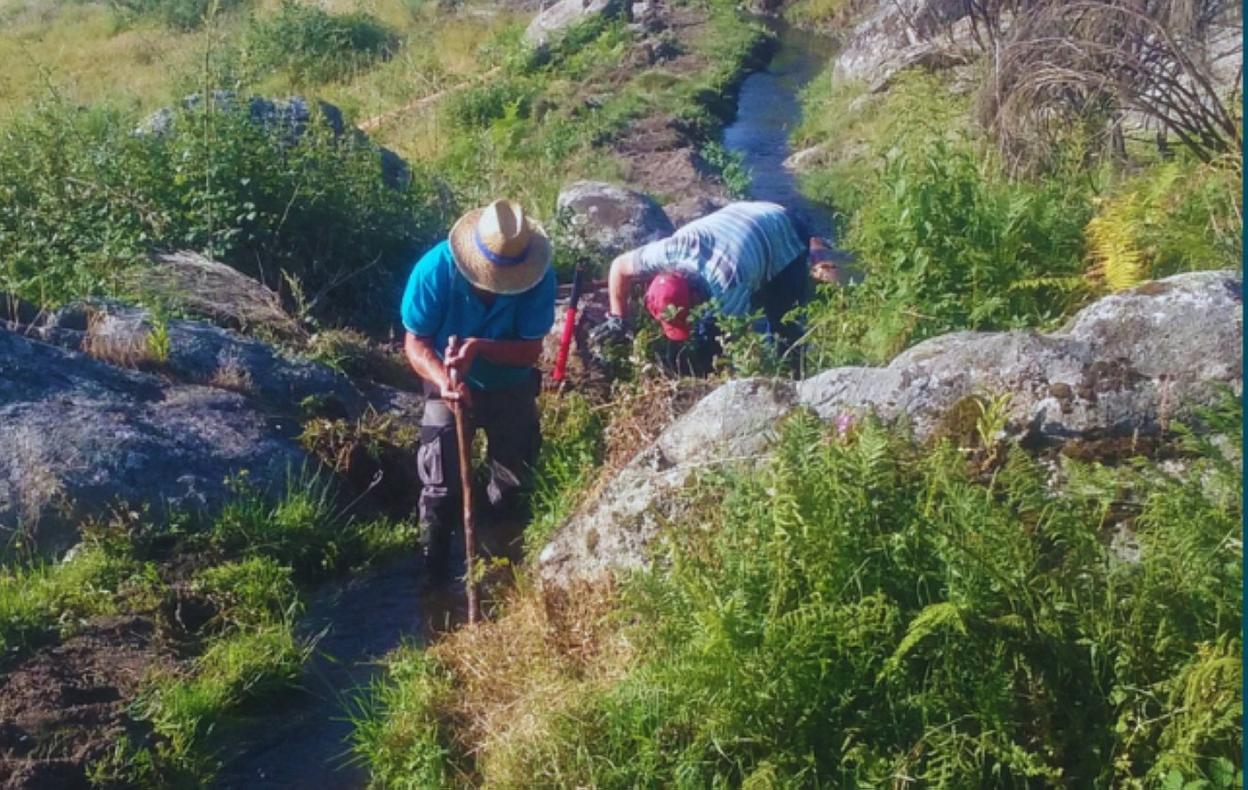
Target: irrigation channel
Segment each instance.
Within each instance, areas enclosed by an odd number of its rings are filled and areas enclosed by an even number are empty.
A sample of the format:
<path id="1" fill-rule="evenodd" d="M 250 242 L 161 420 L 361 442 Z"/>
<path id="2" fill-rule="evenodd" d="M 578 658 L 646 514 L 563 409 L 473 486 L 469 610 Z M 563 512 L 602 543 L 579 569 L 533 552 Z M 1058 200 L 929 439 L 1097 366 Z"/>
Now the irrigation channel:
<path id="1" fill-rule="evenodd" d="M 829 210 L 810 201 L 801 193 L 796 176 L 782 165 L 792 152 L 788 137 L 801 115 L 800 94 L 802 89 L 822 72 L 833 54 L 834 43 L 830 38 L 794 26 L 777 17 L 765 17 L 760 20 L 776 37 L 778 46 L 768 66 L 747 76 L 740 88 L 736 119 L 724 130 L 723 143 L 726 148 L 741 155 L 745 166 L 751 175 L 750 198 L 778 203 L 798 212 L 813 234 L 833 238 L 833 218 Z"/>
<path id="2" fill-rule="evenodd" d="M 327 586 L 313 596 L 299 625 L 298 635 L 316 642 L 299 691 L 252 713 L 229 733 L 217 788 L 315 788 L 329 790 L 365 787 L 367 771 L 349 762 L 350 717 L 354 700 L 380 673 L 379 659 L 406 640 L 420 642 L 464 620 L 466 609 L 458 585 L 422 592 L 414 554 L 352 580 Z M 799 92 L 823 70 L 832 46 L 827 38 L 795 28 L 778 19 L 766 18 L 764 22 L 777 36 L 778 46 L 768 66 L 746 77 L 740 89 L 736 119 L 724 132 L 724 146 L 740 153 L 752 175 L 751 198 L 773 201 L 797 210 L 814 233 L 831 237 L 832 221 L 829 211 L 809 202 L 800 192 L 794 175 L 781 165 L 791 153 L 788 136 L 800 116 Z M 522 524 L 482 524 L 482 553 L 519 560 Z"/>

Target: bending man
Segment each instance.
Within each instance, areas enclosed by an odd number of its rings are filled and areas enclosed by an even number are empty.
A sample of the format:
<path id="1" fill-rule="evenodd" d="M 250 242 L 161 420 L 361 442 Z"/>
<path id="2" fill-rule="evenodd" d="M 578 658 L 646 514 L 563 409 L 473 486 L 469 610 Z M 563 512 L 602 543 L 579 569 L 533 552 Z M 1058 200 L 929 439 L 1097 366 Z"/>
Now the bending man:
<path id="1" fill-rule="evenodd" d="M 536 399 L 541 386 L 537 366 L 543 339 L 553 324 L 556 283 L 551 263 L 551 244 L 541 228 L 528 220 L 519 206 L 509 201 L 497 201 L 485 208 L 469 212 L 456 223 L 447 239 L 428 251 L 413 267 L 401 304 L 407 360 L 423 380 L 426 398 L 418 454 L 418 473 L 423 486 L 419 502 L 422 549 L 431 575 L 445 575 L 450 539 L 462 511 L 454 417 L 446 402 L 461 401 L 472 420 L 471 430 L 480 427 L 487 433 L 490 474 L 487 493 L 491 505 L 499 509 L 510 506 L 529 483 L 541 443 Z M 445 354 L 450 336 L 461 338 L 455 354 Z M 451 382 L 450 370 L 459 372 L 459 384 Z"/>
<path id="2" fill-rule="evenodd" d="M 723 315 L 743 316 L 761 309 L 768 324 L 766 330 L 780 337 L 783 352 L 801 337 L 801 324 L 784 320 L 784 315 L 810 298 L 809 276 L 831 277 L 821 270 L 811 271 L 809 250 L 822 248 L 822 242 L 808 234 L 801 222 L 783 207 L 767 202 L 736 202 L 682 227 L 669 237 L 620 255 L 612 262 L 608 280 L 610 313 L 606 322 L 595 330 L 594 337 L 599 343 L 628 338 L 629 291 L 636 280 L 650 280 L 645 299 L 646 308 L 661 324 L 667 339 L 680 342 L 688 340 L 694 331 L 689 320 L 690 308 L 710 299 Z"/>

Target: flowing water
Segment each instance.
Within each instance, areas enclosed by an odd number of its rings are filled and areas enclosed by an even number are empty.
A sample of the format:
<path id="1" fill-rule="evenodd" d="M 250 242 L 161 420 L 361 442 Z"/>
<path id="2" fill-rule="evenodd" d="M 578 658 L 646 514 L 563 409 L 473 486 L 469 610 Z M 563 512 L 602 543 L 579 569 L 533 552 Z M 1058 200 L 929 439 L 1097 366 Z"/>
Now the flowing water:
<path id="1" fill-rule="evenodd" d="M 778 48 L 766 68 L 749 75 L 741 85 L 736 120 L 724 130 L 723 143 L 729 150 L 740 153 L 751 175 L 750 198 L 778 203 L 798 213 L 807 224 L 812 233 L 831 238 L 834 232 L 831 211 L 812 202 L 800 192 L 796 176 L 782 165 L 792 153 L 788 136 L 801 117 L 800 91 L 821 73 L 834 53 L 831 39 L 793 26 L 778 18 L 766 18 L 762 21 L 777 36 Z"/>

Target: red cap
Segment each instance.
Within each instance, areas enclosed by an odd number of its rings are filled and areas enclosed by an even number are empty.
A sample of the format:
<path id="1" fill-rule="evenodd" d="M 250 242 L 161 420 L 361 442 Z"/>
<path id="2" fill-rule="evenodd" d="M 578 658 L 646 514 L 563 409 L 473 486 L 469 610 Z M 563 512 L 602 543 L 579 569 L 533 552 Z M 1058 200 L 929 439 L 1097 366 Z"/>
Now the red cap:
<path id="1" fill-rule="evenodd" d="M 650 284 L 645 295 L 645 305 L 653 317 L 660 322 L 668 339 L 679 341 L 686 341 L 690 335 L 690 328 L 688 318 L 692 299 L 688 280 L 680 274 L 665 273 L 655 277 Z"/>

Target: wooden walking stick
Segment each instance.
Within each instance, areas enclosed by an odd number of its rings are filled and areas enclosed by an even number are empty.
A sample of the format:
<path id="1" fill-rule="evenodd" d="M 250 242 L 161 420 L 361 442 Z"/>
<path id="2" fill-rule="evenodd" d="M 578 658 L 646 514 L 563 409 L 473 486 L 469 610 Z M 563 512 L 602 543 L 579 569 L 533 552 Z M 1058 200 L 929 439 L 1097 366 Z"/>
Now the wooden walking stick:
<path id="1" fill-rule="evenodd" d="M 468 623 L 475 624 L 479 617 L 479 610 L 476 581 L 474 577 L 476 548 L 472 485 L 471 480 L 471 442 L 472 436 L 463 405 L 459 400 L 452 400 L 449 404 L 455 419 L 460 479 L 462 494 L 462 517 L 465 545 L 465 555 L 467 571 L 465 581 L 468 611 Z M 450 336 L 445 356 L 450 357 L 458 347 L 458 337 Z M 457 369 L 451 368 L 449 375 L 453 386 L 459 385 L 459 374 Z"/>

